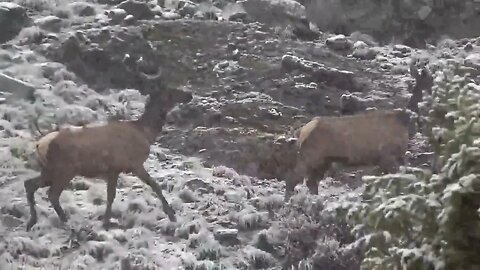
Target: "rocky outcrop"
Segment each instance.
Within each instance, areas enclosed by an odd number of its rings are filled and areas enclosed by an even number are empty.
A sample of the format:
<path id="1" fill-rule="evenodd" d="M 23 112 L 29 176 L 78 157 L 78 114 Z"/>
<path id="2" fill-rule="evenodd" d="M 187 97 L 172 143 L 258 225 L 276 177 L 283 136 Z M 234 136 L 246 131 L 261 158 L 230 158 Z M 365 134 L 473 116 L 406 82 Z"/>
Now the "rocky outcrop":
<path id="1" fill-rule="evenodd" d="M 6 2 L 0 2 L 0 43 L 6 42 L 16 37 L 23 28 L 28 25 L 31 21 L 27 14 L 26 10 L 21 6 L 14 3 Z"/>
<path id="2" fill-rule="evenodd" d="M 345 34 L 349 34 L 355 31 L 360 31 L 371 35 L 380 41 L 387 43 L 393 39 L 414 47 L 425 47 L 424 39 L 434 41 L 444 34 L 454 38 L 477 37 L 480 33 L 480 15 L 480 2 L 475 0 L 412 1 L 402 0 L 381 1 L 369 0 L 365 1 L 333 0 L 311 0 L 304 1 L 307 18 L 318 26 L 320 30 L 329 31 Z"/>

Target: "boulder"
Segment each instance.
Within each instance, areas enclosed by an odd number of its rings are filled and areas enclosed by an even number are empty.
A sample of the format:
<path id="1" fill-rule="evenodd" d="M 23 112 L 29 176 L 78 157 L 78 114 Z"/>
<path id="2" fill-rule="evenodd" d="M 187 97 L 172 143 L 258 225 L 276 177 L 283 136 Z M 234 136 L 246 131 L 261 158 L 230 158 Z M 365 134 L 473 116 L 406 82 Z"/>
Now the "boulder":
<path id="1" fill-rule="evenodd" d="M 349 71 L 337 69 L 335 68 L 326 66 L 320 63 L 311 61 L 304 59 L 291 55 L 284 55 L 281 62 L 282 68 L 286 71 L 299 70 L 311 76 L 314 81 L 321 82 L 340 88 L 346 89 L 352 91 L 358 91 L 360 86 L 356 81 L 354 77 L 354 73 Z"/>
<path id="2" fill-rule="evenodd" d="M 334 50 L 342 51 L 343 50 L 347 50 L 351 48 L 352 46 L 351 42 L 347 39 L 345 35 L 339 34 L 341 35 L 336 35 L 327 39 L 326 41 L 326 45 L 330 48 Z"/>
<path id="3" fill-rule="evenodd" d="M 229 245 L 235 245 L 240 243 L 239 239 L 238 238 L 238 230 L 236 229 L 222 229 L 224 228 L 215 230 L 214 234 L 214 238 L 222 244 Z"/>
<path id="4" fill-rule="evenodd" d="M 378 51 L 369 47 L 365 42 L 361 41 L 354 42 L 352 55 L 353 57 L 365 60 L 370 60 L 375 59 L 375 58 L 378 53 Z"/>
<path id="5" fill-rule="evenodd" d="M 467 37 L 472 38 L 480 35 L 480 17 L 478 13 L 480 9 L 480 1 L 473 0 L 429 1 L 425 0 L 413 1 L 408 0 L 388 1 L 366 0 L 317 0 L 313 1 L 305 1 L 306 16 L 312 23 L 316 24 L 321 31 L 348 34 L 358 31 L 371 35 L 383 43 L 388 43 L 394 38 L 397 42 L 416 47 L 426 47 L 425 39 L 431 43 L 438 40 L 444 34 L 456 39 Z"/>
<path id="6" fill-rule="evenodd" d="M 30 84 L 9 76 L 0 72 L 0 91 L 11 93 L 6 100 L 7 102 L 11 100 L 18 99 L 25 99 L 29 100 L 33 99 L 34 91 L 35 93 L 35 88 Z"/>
<path id="7" fill-rule="evenodd" d="M 69 6 L 73 13 L 74 14 L 82 17 L 91 16 L 95 15 L 96 13 L 94 6 L 92 4 L 84 2 L 76 2 L 69 4 Z"/>
<path id="8" fill-rule="evenodd" d="M 117 5 L 117 8 L 124 9 L 127 13 L 132 15 L 137 19 L 153 19 L 155 15 L 153 11 L 150 8 L 147 3 L 138 1 L 136 0 L 127 0 Z"/>
<path id="9" fill-rule="evenodd" d="M 61 29 L 63 24 L 63 20 L 56 16 L 50 15 L 48 16 L 42 17 L 35 20 L 34 23 L 36 25 L 41 29 L 48 31 L 55 32 L 59 32 Z"/>
<path id="10" fill-rule="evenodd" d="M 240 3 L 245 11 L 253 20 L 264 23 L 268 24 L 277 25 L 281 25 L 285 26 L 290 24 L 292 20 L 300 20 L 306 18 L 306 14 L 305 7 L 298 2 L 293 0 L 247 0 L 245 1 L 239 1 L 236 3 Z"/>
<path id="11" fill-rule="evenodd" d="M 0 43 L 4 43 L 16 37 L 22 29 L 28 25 L 31 21 L 27 14 L 26 9 L 21 6 L 14 3 L 6 2 L 0 2 Z"/>

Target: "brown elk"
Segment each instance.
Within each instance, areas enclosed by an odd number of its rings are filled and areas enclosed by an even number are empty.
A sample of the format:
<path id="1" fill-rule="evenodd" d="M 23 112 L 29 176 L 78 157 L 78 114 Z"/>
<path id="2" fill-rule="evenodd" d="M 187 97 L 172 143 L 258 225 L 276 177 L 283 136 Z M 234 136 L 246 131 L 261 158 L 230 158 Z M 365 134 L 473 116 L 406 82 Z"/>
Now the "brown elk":
<path id="1" fill-rule="evenodd" d="M 290 198 L 296 185 L 303 182 L 304 177 L 308 177 L 306 183 L 312 194 L 318 194 L 318 185 L 319 181 L 334 162 L 349 166 L 379 165 L 383 172 L 390 172 L 404 162 L 409 140 L 409 116 L 406 111 L 396 110 L 376 110 L 345 116 L 329 116 L 315 117 L 298 131 L 296 146 L 297 154 L 295 168 L 288 173 L 286 180 L 285 201 Z"/>
<path id="2" fill-rule="evenodd" d="M 112 204 L 116 195 L 117 180 L 121 173 L 131 173 L 137 176 L 140 180 L 149 185 L 161 200 L 164 211 L 172 222 L 176 220 L 174 211 L 165 198 L 158 183 L 153 180 L 145 169 L 143 164 L 149 155 L 150 147 L 162 129 L 168 112 L 178 103 L 188 103 L 192 98 L 192 94 L 186 91 L 174 89 L 168 89 L 151 92 L 143 114 L 138 120 L 128 121 L 110 121 L 106 125 L 77 128 L 70 128 L 58 130 L 47 138 L 40 140 L 37 148 L 41 169 L 41 175 L 24 181 L 31 216 L 26 228 L 28 232 L 37 222 L 34 194 L 41 187 L 49 187 L 48 197 L 61 222 L 67 222 L 67 217 L 59 202 L 59 198 L 62 192 L 76 175 L 91 178 L 98 177 L 107 181 L 107 202 L 103 225 L 107 230 L 110 225 L 111 212 Z"/>

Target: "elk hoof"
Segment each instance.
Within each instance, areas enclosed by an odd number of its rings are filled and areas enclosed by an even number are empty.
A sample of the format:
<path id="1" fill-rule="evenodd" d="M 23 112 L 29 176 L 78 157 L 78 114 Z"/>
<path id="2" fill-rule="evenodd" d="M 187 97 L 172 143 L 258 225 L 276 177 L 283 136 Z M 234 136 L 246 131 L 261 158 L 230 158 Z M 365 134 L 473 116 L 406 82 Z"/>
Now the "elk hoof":
<path id="1" fill-rule="evenodd" d="M 31 229 L 37 222 L 36 220 L 32 220 L 32 219 L 27 223 L 26 227 L 26 231 L 29 232 Z"/>
<path id="2" fill-rule="evenodd" d="M 112 225 L 110 221 L 104 221 L 103 224 L 103 228 L 107 231 L 110 229 L 111 225 Z"/>

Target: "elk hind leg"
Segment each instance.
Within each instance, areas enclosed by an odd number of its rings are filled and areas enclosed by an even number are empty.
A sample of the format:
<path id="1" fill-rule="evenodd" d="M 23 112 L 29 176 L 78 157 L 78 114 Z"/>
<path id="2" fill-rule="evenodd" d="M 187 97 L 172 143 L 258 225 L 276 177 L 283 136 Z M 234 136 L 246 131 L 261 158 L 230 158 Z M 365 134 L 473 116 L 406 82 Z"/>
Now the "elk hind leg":
<path id="1" fill-rule="evenodd" d="M 30 211 L 30 218 L 26 226 L 26 231 L 30 231 L 31 228 L 36 224 L 38 219 L 37 214 L 35 207 L 36 204 L 34 195 L 36 191 L 45 185 L 42 182 L 42 176 L 38 176 L 24 181 L 24 185 L 26 192 L 27 201 L 29 205 Z"/>
<path id="2" fill-rule="evenodd" d="M 48 197 L 51 204 L 59 218 L 61 222 L 66 222 L 68 218 L 60 204 L 59 200 L 60 196 L 64 189 L 73 177 L 74 176 L 66 175 L 58 175 L 58 174 L 54 176 L 54 180 L 52 180 L 52 184 L 49 189 L 48 192 Z"/>

